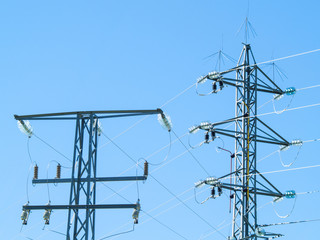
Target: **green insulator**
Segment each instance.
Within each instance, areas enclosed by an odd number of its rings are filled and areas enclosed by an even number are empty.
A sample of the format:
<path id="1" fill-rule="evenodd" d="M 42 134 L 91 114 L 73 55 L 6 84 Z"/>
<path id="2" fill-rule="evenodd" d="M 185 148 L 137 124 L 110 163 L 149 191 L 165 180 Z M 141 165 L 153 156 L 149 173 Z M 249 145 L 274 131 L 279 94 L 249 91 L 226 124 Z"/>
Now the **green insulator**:
<path id="1" fill-rule="evenodd" d="M 295 198 L 296 194 L 297 193 L 293 190 L 289 190 L 285 192 L 284 195 L 287 199 L 291 199 Z"/>
<path id="2" fill-rule="evenodd" d="M 287 95 L 292 95 L 296 93 L 296 89 L 293 87 L 288 87 L 290 88 L 286 88 L 285 93 Z"/>

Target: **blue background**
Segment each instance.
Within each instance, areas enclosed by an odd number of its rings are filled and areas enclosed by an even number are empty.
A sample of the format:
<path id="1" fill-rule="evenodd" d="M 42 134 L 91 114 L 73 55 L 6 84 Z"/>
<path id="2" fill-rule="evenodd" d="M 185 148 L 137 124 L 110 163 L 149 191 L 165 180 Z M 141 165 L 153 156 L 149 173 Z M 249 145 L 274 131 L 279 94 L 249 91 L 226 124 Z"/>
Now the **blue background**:
<path id="1" fill-rule="evenodd" d="M 31 186 L 30 162 L 27 149 L 27 137 L 20 132 L 12 115 L 85 110 L 155 109 L 193 84 L 200 75 L 216 70 L 217 57 L 205 58 L 221 49 L 235 59 L 239 57 L 244 39 L 243 29 L 237 33 L 247 15 L 258 36 L 249 38 L 257 63 L 319 48 L 319 1 L 251 1 L 248 8 L 248 1 L 166 1 L 59 1 L 11 1 L 0 2 L 0 38 L 1 120 L 1 164 L 0 233 L 1 239 L 64 239 L 65 237 L 49 230 L 66 233 L 67 211 L 56 211 L 52 213 L 50 225 L 43 230 L 42 211 L 32 211 L 28 224 L 21 229 L 21 206 L 27 202 L 26 188 L 28 184 L 30 204 L 44 204 L 48 202 L 47 185 Z M 222 235 L 229 236 L 231 232 L 228 191 L 219 198 L 200 205 L 194 201 L 193 183 L 208 176 L 177 140 L 172 146 L 168 161 L 152 174 L 196 212 L 213 226 L 221 229 Z M 189 239 L 224 239 L 153 180 L 149 179 L 139 187 L 142 208 L 157 220 Z M 229 87 L 215 95 L 198 97 L 194 87 L 164 106 L 163 110 L 171 116 L 174 130 L 179 137 L 185 134 L 190 126 L 205 121 L 220 121 L 234 116 L 234 89 Z M 169 143 L 168 133 L 158 124 L 156 116 L 151 116 L 114 140 L 134 159 L 146 157 Z M 289 140 L 298 139 L 307 140 L 320 138 L 319 120 L 319 106 L 269 115 L 260 118 Z M 283 88 L 294 86 L 298 89 L 319 84 L 319 52 L 277 62 L 277 66 L 283 70 L 288 77 L 281 79 L 276 73 L 274 80 Z M 31 123 L 36 134 L 68 157 L 72 159 L 75 122 L 35 121 Z M 133 162 L 114 146 L 102 135 L 99 140 L 98 167 L 98 176 L 116 176 L 129 169 L 124 175 L 135 175 L 136 171 Z M 319 218 L 320 210 L 319 206 L 320 194 L 298 195 L 293 213 L 285 220 L 277 218 L 271 203 L 259 210 L 258 219 L 259 224 Z M 314 168 L 266 175 L 281 191 L 294 189 L 298 192 L 319 190 L 319 168 Z M 101 210 L 97 212 L 96 239 L 132 229 L 132 210 Z M 39 165 L 39 178 L 54 177 L 56 160 L 64 166 L 70 167 L 71 163 L 33 136 L 29 141 L 32 160 Z M 221 142 L 217 141 L 191 151 L 211 175 L 218 177 L 229 172 L 229 155 L 223 152 L 217 153 L 216 148 Z M 133 233 L 121 235 L 117 239 L 182 239 L 180 237 L 142 212 L 140 222 Z M 285 234 L 282 239 L 318 239 L 319 222 L 265 228 L 267 231 Z M 319 141 L 303 144 L 297 160 L 290 168 L 319 165 Z M 113 138 L 137 122 L 140 118 L 102 120 L 104 133 L 109 137 Z M 289 108 L 320 103 L 319 87 L 297 92 Z M 61 184 L 57 186 L 50 186 L 50 197 L 52 204 L 67 204 L 69 197 L 69 186 Z M 105 186 L 98 184 L 98 202 L 109 203 L 127 203 Z M 283 170 L 278 153 L 258 163 L 259 172 Z M 138 199 L 136 186 L 134 183 L 119 193 L 133 203 Z M 282 215 L 286 215 L 292 208 L 295 200 L 285 200 L 274 207 Z M 278 147 L 258 144 L 258 160 L 275 151 Z M 297 155 L 298 147 L 292 147 L 281 155 L 284 162 L 291 162 Z M 160 163 L 168 153 L 166 149 L 148 159 L 154 163 Z M 117 192 L 131 183 L 112 183 L 107 185 Z M 285 108 L 290 101 L 290 96 L 275 103 L 278 110 Z M 210 190 L 202 187 L 197 197 L 201 201 L 209 196 Z M 270 100 L 273 96 L 261 93 L 258 100 L 258 106 Z M 225 148 L 234 151 L 233 139 L 223 138 Z M 203 140 L 203 132 L 191 136 L 190 142 L 197 143 Z M 272 102 L 259 109 L 259 113 L 273 112 Z M 221 64 L 221 69 L 231 68 L 235 64 L 225 59 Z M 258 197 L 259 207 L 273 200 L 265 197 Z M 62 177 L 70 177 L 70 169 L 62 168 Z M 272 66 L 264 64 L 263 69 L 272 76 Z M 200 86 L 203 92 L 210 91 L 210 84 Z M 189 139 L 186 135 L 182 140 L 186 145 Z M 158 168 L 150 165 L 150 172 Z M 177 139 L 172 133 L 172 142 Z"/>

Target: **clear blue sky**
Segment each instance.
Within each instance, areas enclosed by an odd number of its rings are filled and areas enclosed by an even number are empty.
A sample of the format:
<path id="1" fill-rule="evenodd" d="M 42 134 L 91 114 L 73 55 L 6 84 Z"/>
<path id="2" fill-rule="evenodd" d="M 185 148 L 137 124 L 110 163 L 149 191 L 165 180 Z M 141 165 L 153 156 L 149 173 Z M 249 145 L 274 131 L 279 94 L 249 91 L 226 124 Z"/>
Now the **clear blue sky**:
<path id="1" fill-rule="evenodd" d="M 33 186 L 28 178 L 30 163 L 27 148 L 27 137 L 18 130 L 13 114 L 26 114 L 84 110 L 155 109 L 193 84 L 199 76 L 215 70 L 217 58 L 203 58 L 220 50 L 237 59 L 241 51 L 244 34 L 243 30 L 236 34 L 247 14 L 257 34 L 255 38 L 249 38 L 257 63 L 268 60 L 320 48 L 319 11 L 319 1 L 251 1 L 248 12 L 248 1 L 208 1 L 141 1 L 19 1 L 14 0 L 0 2 L 0 66 L 2 115 L 1 126 L 1 158 L 0 239 L 7 239 L 64 239 L 64 236 L 43 229 L 42 212 L 33 211 L 26 226 L 20 232 L 21 224 L 20 217 L 22 205 L 27 202 L 26 184 L 29 188 L 30 204 L 46 204 L 48 199 L 47 186 Z M 192 158 L 185 150 L 179 142 L 174 142 L 166 164 L 159 166 L 150 166 L 153 175 L 214 227 L 223 227 L 221 233 L 227 237 L 231 232 L 228 192 L 219 198 L 200 205 L 194 201 L 193 183 L 208 176 Z M 211 228 L 167 192 L 151 178 L 139 187 L 142 209 L 189 240 L 196 239 L 225 239 Z M 234 116 L 234 89 L 229 87 L 215 95 L 201 97 L 197 95 L 194 87 L 162 108 L 172 117 L 174 131 L 181 137 L 189 127 L 202 121 L 220 121 Z M 320 138 L 319 119 L 319 106 L 260 117 L 288 140 L 298 139 L 307 140 Z M 134 160 L 146 157 L 169 143 L 168 133 L 160 127 L 155 116 L 148 118 L 115 140 Z M 319 84 L 318 68 L 320 57 L 319 52 L 277 62 L 277 66 L 283 70 L 287 77 L 282 79 L 275 73 L 275 81 L 283 88 L 294 86 L 298 89 Z M 36 134 L 68 157 L 72 159 L 74 132 L 74 122 L 31 122 Z M 298 196 L 294 210 L 289 218 L 283 220 L 277 217 L 270 203 L 259 210 L 258 220 L 260 224 L 320 218 L 319 193 Z M 136 170 L 130 160 L 102 136 L 99 141 L 98 176 L 116 176 L 129 169 L 124 175 L 136 175 Z M 320 168 L 269 174 L 269 179 L 282 191 L 294 189 L 298 192 L 320 190 L 319 178 Z M 132 228 L 131 210 L 103 210 L 97 212 L 97 239 Z M 29 143 L 32 160 L 39 164 L 40 178 L 55 177 L 54 160 L 69 168 L 70 163 L 33 136 Z M 220 140 L 191 151 L 211 175 L 219 177 L 229 172 L 229 156 L 216 150 Z M 141 219 L 134 232 L 120 236 L 114 239 L 183 239 L 141 212 Z M 319 222 L 267 228 L 267 231 L 285 234 L 284 240 L 317 239 Z M 319 141 L 303 144 L 296 162 L 290 168 L 319 165 Z M 135 123 L 141 118 L 128 118 L 119 120 L 103 120 L 102 125 L 106 136 L 115 137 Z M 308 105 L 320 102 L 319 88 L 298 91 L 291 103 L 290 108 Z M 50 186 L 50 200 L 56 204 L 67 204 L 69 196 L 69 186 Z M 51 224 L 46 228 L 65 233 L 67 213 L 63 211 L 56 211 L 52 213 Z M 258 168 L 260 172 L 283 170 L 277 153 L 259 163 Z M 103 185 L 98 185 L 98 201 L 105 203 L 126 203 Z M 274 207 L 280 214 L 285 215 L 291 211 L 295 200 L 285 200 Z M 135 184 L 130 186 L 119 193 L 132 202 L 138 198 Z M 259 144 L 258 149 L 258 160 L 275 151 L 278 147 Z M 299 148 L 293 147 L 281 155 L 284 162 L 288 163 L 294 160 Z M 167 148 L 148 159 L 154 163 L 161 162 L 167 154 Z M 287 106 L 291 97 L 285 97 L 275 105 L 280 110 Z M 107 185 L 118 192 L 130 183 L 114 183 Z M 259 106 L 271 99 L 272 95 L 260 94 L 258 101 Z M 272 102 L 259 109 L 259 113 L 273 112 Z M 197 199 L 202 200 L 209 196 L 210 190 L 203 188 Z M 233 151 L 235 146 L 231 139 L 224 138 L 225 147 Z M 202 140 L 203 136 L 201 132 L 190 139 L 195 144 Z M 258 198 L 260 207 L 271 201 L 269 197 Z M 63 168 L 62 177 L 70 177 L 70 169 Z M 226 60 L 220 69 L 232 67 L 233 63 Z M 201 86 L 201 91 L 210 91 L 210 84 Z M 263 66 L 264 70 L 272 76 L 271 66 Z M 186 145 L 189 141 L 187 136 L 181 139 Z M 177 139 L 172 135 L 172 142 Z"/>

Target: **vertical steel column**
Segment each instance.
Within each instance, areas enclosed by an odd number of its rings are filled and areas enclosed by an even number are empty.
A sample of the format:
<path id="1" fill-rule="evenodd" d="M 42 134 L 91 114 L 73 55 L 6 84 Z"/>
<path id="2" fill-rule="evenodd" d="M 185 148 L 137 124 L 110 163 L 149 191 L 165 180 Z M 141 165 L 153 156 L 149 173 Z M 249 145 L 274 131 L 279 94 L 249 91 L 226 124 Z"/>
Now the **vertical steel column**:
<path id="1" fill-rule="evenodd" d="M 242 186 L 242 191 L 234 192 L 233 225 L 232 236 L 238 239 L 258 239 L 251 233 L 254 233 L 257 223 L 257 204 L 256 193 L 250 193 L 248 188 L 252 187 L 256 188 L 256 176 L 250 176 L 249 174 L 256 171 L 256 139 L 257 127 L 256 123 L 257 103 L 257 70 L 255 66 L 250 66 L 251 59 L 254 65 L 255 61 L 250 48 L 250 45 L 245 44 L 240 56 L 238 63 L 238 68 L 236 74 L 237 83 L 236 84 L 236 101 L 235 118 L 236 116 L 235 132 L 241 133 L 235 136 L 235 171 L 237 171 L 235 175 L 234 184 Z"/>
<path id="2" fill-rule="evenodd" d="M 69 205 L 79 205 L 83 204 L 88 205 L 95 205 L 96 201 L 96 170 L 97 148 L 97 136 L 98 120 L 94 114 L 84 115 L 78 113 L 77 117 L 74 148 L 73 165 L 71 180 L 71 184 Z M 81 215 L 79 209 L 69 209 L 68 212 L 67 240 L 76 240 L 81 239 L 90 240 L 94 240 L 95 218 L 95 209 L 85 208 L 85 214 Z M 88 138 L 88 157 L 86 161 L 83 157 L 84 143 L 84 137 Z M 71 234 L 71 228 L 73 224 L 73 234 Z M 88 179 L 85 181 L 81 181 L 81 179 Z M 93 181 L 89 180 L 93 178 Z"/>

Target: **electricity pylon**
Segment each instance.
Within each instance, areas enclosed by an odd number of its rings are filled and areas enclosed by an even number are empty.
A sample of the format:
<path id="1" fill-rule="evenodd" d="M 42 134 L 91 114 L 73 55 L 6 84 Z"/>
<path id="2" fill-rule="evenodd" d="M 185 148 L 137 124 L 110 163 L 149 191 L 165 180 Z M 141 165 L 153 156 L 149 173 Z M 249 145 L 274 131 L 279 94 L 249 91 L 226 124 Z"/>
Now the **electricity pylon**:
<path id="1" fill-rule="evenodd" d="M 266 143 L 279 145 L 285 147 L 294 144 L 287 141 L 266 124 L 257 117 L 257 106 L 258 92 L 271 93 L 280 96 L 285 94 L 290 95 L 295 93 L 295 88 L 289 88 L 284 91 L 279 88 L 259 67 L 256 62 L 249 44 L 244 44 L 241 54 L 236 67 L 230 69 L 222 72 L 212 72 L 198 80 L 198 84 L 210 79 L 213 83 L 213 89 L 212 93 L 217 93 L 226 85 L 232 86 L 236 88 L 235 117 L 222 122 L 214 123 L 205 122 L 200 125 L 191 128 L 189 132 L 194 132 L 199 129 L 206 130 L 206 143 L 210 141 L 209 135 L 211 134 L 213 141 L 217 134 L 227 136 L 235 139 L 234 169 L 231 173 L 219 178 L 209 178 L 196 184 L 197 187 L 206 184 L 210 185 L 214 188 L 217 187 L 220 193 L 223 188 L 233 190 L 233 194 L 229 197 L 233 198 L 233 219 L 232 236 L 228 238 L 234 240 L 255 239 L 260 238 L 267 239 L 271 239 L 283 236 L 280 234 L 266 233 L 259 226 L 257 219 L 258 212 L 257 207 L 257 196 L 261 195 L 279 198 L 286 196 L 294 197 L 288 193 L 284 194 L 268 181 L 257 169 L 257 143 Z M 230 130 L 219 127 L 230 122 L 235 122 L 235 130 Z M 227 178 L 232 178 L 234 183 L 223 183 L 222 181 Z M 231 73 L 236 73 L 236 78 L 230 78 L 225 75 Z M 213 196 L 216 191 L 213 188 Z"/>
<path id="2" fill-rule="evenodd" d="M 27 204 L 23 206 L 23 212 L 22 217 L 24 225 L 27 223 L 27 219 L 31 210 L 45 210 L 44 218 L 47 224 L 49 223 L 51 210 L 68 210 L 68 220 L 67 225 L 66 240 L 95 240 L 95 209 L 115 209 L 134 208 L 134 213 L 135 223 L 137 223 L 137 219 L 140 208 L 139 200 L 134 204 L 96 204 L 96 182 L 119 181 L 143 181 L 147 179 L 147 172 L 145 171 L 143 176 L 109 177 L 97 177 L 97 162 L 98 136 L 101 132 L 99 119 L 148 115 L 155 114 L 160 114 L 163 119 L 164 115 L 161 109 L 155 110 L 137 110 L 115 111 L 89 111 L 27 115 L 22 116 L 14 115 L 15 118 L 30 136 L 33 135 L 29 125 L 24 122 L 27 120 L 75 120 L 76 124 L 71 178 L 39 179 L 33 179 L 32 184 L 38 184 L 61 183 L 70 183 L 69 205 L 52 205 L 49 203 L 46 205 L 31 205 Z"/>

